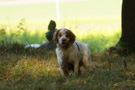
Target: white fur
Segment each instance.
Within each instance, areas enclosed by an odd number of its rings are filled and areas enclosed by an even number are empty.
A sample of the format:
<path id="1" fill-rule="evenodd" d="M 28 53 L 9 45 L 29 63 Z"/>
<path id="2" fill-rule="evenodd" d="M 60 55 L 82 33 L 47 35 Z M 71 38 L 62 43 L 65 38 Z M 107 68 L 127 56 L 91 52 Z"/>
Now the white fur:
<path id="1" fill-rule="evenodd" d="M 63 62 L 62 57 L 64 52 L 68 53 L 67 54 L 67 57 L 69 57 L 69 62 L 72 62 L 79 63 L 80 59 L 81 60 L 85 63 L 85 66 L 89 73 L 90 64 L 90 60 L 91 62 L 90 57 L 90 53 L 88 45 L 78 41 L 74 42 L 67 50 L 61 50 L 60 48 L 56 48 L 56 51 L 58 63 L 61 71 L 61 75 L 64 76 L 62 68 L 62 60 Z M 79 46 L 80 50 L 79 52 L 78 47 Z M 78 43 L 78 46 L 77 45 Z"/>
<path id="2" fill-rule="evenodd" d="M 70 39 L 66 37 L 66 33 L 65 35 L 67 29 L 65 28 L 64 28 L 60 30 L 61 35 L 62 35 L 59 39 L 59 44 L 61 44 L 62 43 L 62 39 L 66 39 L 66 42 L 70 41 L 68 40 Z"/>
<path id="3" fill-rule="evenodd" d="M 54 40 L 56 41 L 57 45 L 56 51 L 58 63 L 61 71 L 61 75 L 63 76 L 67 76 L 68 74 L 67 70 L 69 69 L 70 70 L 70 68 L 68 68 L 68 66 L 71 67 L 71 71 L 73 69 L 75 75 L 79 75 L 78 74 L 80 70 L 80 66 L 84 66 L 85 67 L 87 72 L 89 72 L 90 68 L 90 61 L 91 63 L 90 56 L 90 51 L 88 45 L 84 43 L 77 41 L 73 41 L 75 40 L 75 36 L 70 30 L 63 28 L 64 29 L 59 29 L 59 31 L 56 31 L 54 35 Z M 64 41 L 62 40 L 65 39 Z"/>

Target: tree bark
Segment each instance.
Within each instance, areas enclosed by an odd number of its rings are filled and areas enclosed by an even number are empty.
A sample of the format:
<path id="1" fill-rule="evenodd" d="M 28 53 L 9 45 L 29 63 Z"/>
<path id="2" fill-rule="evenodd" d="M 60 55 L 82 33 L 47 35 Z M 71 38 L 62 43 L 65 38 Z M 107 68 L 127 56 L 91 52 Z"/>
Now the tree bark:
<path id="1" fill-rule="evenodd" d="M 135 48 L 135 0 L 123 0 L 122 11 L 122 35 L 120 39 L 120 43 L 119 41 L 120 46 L 124 47 L 128 47 L 126 48 L 134 50 Z"/>

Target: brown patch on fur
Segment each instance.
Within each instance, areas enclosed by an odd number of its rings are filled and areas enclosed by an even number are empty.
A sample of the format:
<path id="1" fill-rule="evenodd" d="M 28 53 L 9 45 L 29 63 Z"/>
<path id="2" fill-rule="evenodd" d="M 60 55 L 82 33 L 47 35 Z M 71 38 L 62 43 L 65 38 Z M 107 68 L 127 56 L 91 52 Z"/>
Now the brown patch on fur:
<path id="1" fill-rule="evenodd" d="M 60 42 L 58 40 L 59 38 L 58 37 L 60 30 L 59 30 L 55 31 L 55 33 L 53 35 L 53 39 L 55 43 L 56 43 Z"/>
<path id="2" fill-rule="evenodd" d="M 70 38 L 70 42 L 72 45 L 75 41 L 75 35 L 70 31 L 72 30 L 67 30 L 66 34 L 67 33 L 66 35 L 68 35 L 66 36 Z"/>

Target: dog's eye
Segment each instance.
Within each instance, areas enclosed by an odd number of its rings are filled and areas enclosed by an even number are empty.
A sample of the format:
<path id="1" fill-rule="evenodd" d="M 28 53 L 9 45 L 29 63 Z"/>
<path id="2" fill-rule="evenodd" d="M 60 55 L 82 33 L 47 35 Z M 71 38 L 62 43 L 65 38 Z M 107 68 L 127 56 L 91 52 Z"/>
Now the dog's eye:
<path id="1" fill-rule="evenodd" d="M 60 37 L 63 35 L 59 34 L 59 38 Z"/>
<path id="2" fill-rule="evenodd" d="M 69 37 L 69 35 L 66 35 L 66 37 Z"/>

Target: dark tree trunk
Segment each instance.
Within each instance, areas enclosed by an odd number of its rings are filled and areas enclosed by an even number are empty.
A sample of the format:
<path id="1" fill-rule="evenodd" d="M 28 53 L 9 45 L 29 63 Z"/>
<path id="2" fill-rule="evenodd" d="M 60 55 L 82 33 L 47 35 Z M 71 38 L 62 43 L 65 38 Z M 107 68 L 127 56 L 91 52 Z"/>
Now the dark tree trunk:
<path id="1" fill-rule="evenodd" d="M 119 44 L 124 47 L 125 46 L 129 49 L 135 50 L 135 0 L 123 0 L 122 11 L 122 34 Z"/>

